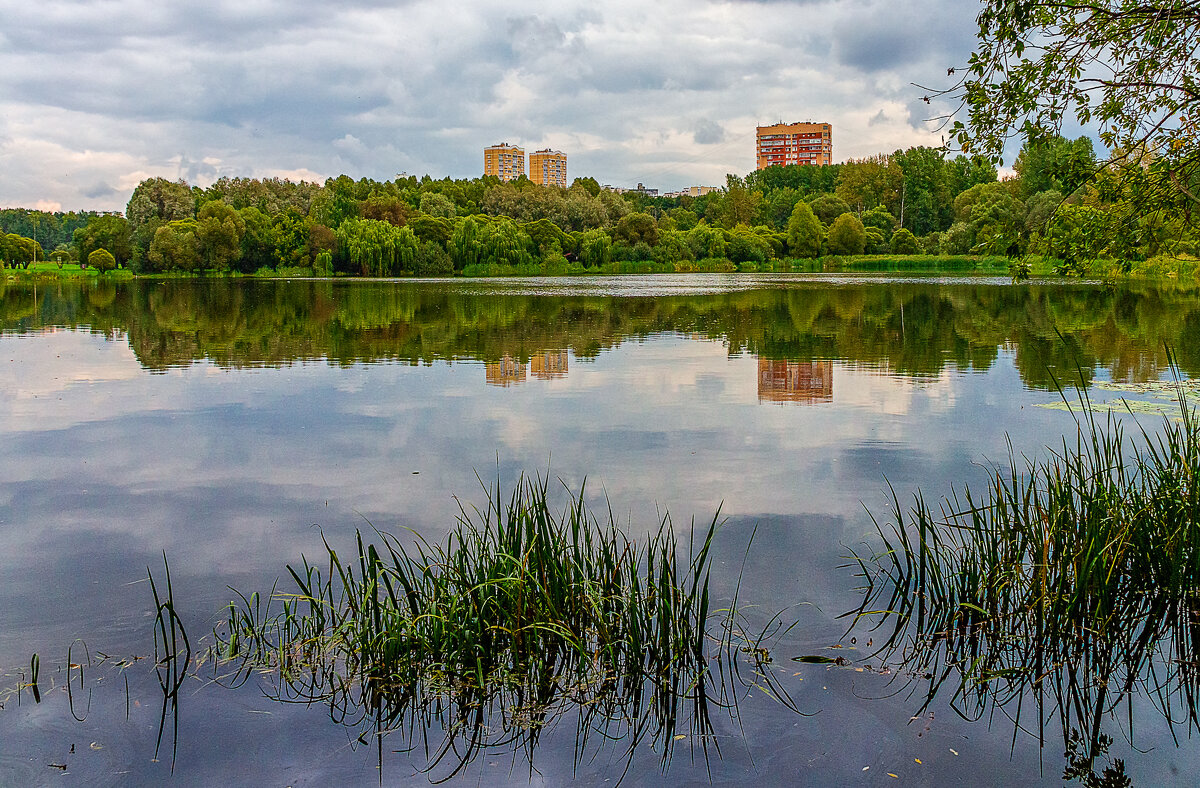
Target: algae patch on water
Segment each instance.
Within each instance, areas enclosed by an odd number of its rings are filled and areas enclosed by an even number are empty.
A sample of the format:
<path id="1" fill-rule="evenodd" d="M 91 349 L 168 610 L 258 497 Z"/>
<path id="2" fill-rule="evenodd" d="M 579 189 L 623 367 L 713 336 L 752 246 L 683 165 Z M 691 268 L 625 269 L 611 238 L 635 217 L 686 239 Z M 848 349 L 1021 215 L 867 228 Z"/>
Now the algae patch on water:
<path id="1" fill-rule="evenodd" d="M 1091 390 L 1102 392 L 1113 392 L 1121 395 L 1110 399 L 1091 399 L 1086 406 L 1095 413 L 1125 413 L 1159 415 L 1171 415 L 1179 412 L 1181 400 L 1190 407 L 1200 405 L 1200 380 L 1168 380 L 1137 383 L 1121 383 L 1109 381 L 1096 381 L 1091 384 Z M 1078 410 L 1081 405 L 1061 399 L 1048 403 L 1036 403 L 1036 407 L 1063 411 Z"/>

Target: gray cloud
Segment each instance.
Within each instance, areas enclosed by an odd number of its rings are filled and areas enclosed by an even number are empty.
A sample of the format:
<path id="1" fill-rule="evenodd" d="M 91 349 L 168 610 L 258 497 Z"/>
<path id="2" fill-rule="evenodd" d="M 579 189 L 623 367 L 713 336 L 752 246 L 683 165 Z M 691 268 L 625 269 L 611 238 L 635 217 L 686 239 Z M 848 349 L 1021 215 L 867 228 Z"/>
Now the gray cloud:
<path id="1" fill-rule="evenodd" d="M 835 124 L 835 157 L 859 156 L 930 141 L 915 114 L 920 91 L 908 83 L 936 80 L 948 63 L 963 61 L 972 44 L 972 15 L 951 0 L 803 0 L 799 2 L 711 2 L 617 0 L 599 5 L 568 0 L 552 6 L 528 0 L 503 4 L 353 0 L 347 3 L 190 0 L 167 4 L 141 0 L 90 2 L 0 0 L 6 44 L 0 48 L 0 206 L 56 200 L 68 208 L 122 208 L 137 181 L 152 174 L 206 181 L 222 175 L 262 176 L 283 173 L 389 178 L 399 171 L 472 178 L 480 173 L 482 146 L 503 139 L 529 146 L 553 145 L 569 152 L 572 173 L 614 183 L 644 182 L 662 188 L 722 182 L 724 174 L 753 168 L 753 127 L 767 121 L 823 118 Z"/>
<path id="2" fill-rule="evenodd" d="M 710 145 L 720 143 L 724 141 L 726 137 L 725 130 L 720 123 L 707 119 L 702 119 L 696 123 L 693 135 L 694 140 L 697 144 L 706 145 Z"/>

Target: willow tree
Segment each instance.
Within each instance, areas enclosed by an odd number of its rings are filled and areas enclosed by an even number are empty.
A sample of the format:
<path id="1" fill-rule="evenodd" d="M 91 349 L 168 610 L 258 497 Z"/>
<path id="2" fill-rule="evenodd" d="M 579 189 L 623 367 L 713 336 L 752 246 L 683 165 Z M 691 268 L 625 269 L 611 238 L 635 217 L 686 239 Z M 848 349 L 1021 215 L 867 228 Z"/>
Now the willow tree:
<path id="1" fill-rule="evenodd" d="M 382 220 L 353 218 L 345 220 L 337 230 L 338 247 L 348 258 L 351 264 L 359 267 L 363 275 L 382 277 L 412 272 L 418 244 L 415 234 L 409 227 L 398 227 Z"/>

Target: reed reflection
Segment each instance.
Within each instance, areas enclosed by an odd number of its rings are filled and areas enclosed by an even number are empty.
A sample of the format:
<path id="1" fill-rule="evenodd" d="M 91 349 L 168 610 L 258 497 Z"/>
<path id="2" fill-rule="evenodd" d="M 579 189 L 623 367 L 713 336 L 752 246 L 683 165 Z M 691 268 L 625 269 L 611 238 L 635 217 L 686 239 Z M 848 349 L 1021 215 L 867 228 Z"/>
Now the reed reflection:
<path id="1" fill-rule="evenodd" d="M 687 551 L 678 543 L 668 514 L 656 533 L 639 543 L 629 539 L 610 508 L 605 522 L 590 514 L 582 488 L 560 516 L 549 508 L 546 478 L 520 481 L 506 504 L 497 484 L 483 509 L 464 507 L 458 523 L 443 545 L 419 540 L 413 547 L 377 531 L 378 545 L 357 537 L 357 554 L 344 563 L 327 543 L 328 566 L 287 567 L 296 587 L 264 597 L 240 594 L 217 633 L 220 682 L 236 686 L 254 678 L 272 700 L 325 705 L 334 720 L 356 730 L 358 742 L 374 741 L 382 769 L 384 737 L 401 738 L 405 752 L 423 751 L 426 771 L 449 769 L 448 780 L 484 753 L 523 753 L 533 772 L 536 752 L 560 720 L 574 726 L 575 766 L 598 746 L 620 746 L 628 768 L 641 745 L 651 744 L 667 770 L 678 742 L 687 739 L 694 755 L 720 754 L 712 715 L 721 711 L 736 719 L 738 695 L 752 686 L 796 709 L 769 669 L 770 656 L 762 644 L 775 619 L 751 638 L 742 633 L 736 597 L 725 609 L 716 610 L 708 588 L 716 517 L 706 530 L 694 530 Z"/>
<path id="2" fill-rule="evenodd" d="M 977 497 L 968 489 L 943 500 L 939 511 L 929 507 L 919 493 L 907 512 L 895 500 L 892 526 L 879 529 L 885 547 L 875 558 L 858 560 L 868 586 L 861 605 L 853 614 L 859 628 L 884 629 L 881 654 L 923 699 L 920 715 L 940 696 L 967 719 L 1011 719 L 1017 730 L 1031 732 L 1043 746 L 1055 727 L 1067 761 L 1063 779 L 1077 779 L 1089 786 L 1112 788 L 1131 785 L 1121 758 L 1103 762 L 1125 717 L 1123 736 L 1136 748 L 1133 708 L 1150 709 L 1164 720 L 1172 736 L 1200 731 L 1200 593 L 1200 429 L 1180 390 L 1181 419 L 1166 420 L 1157 436 L 1127 442 L 1115 417 L 1102 424 L 1086 409 L 1077 435 L 1044 461 L 1012 458 L 1008 467 L 994 469 L 986 495 Z"/>

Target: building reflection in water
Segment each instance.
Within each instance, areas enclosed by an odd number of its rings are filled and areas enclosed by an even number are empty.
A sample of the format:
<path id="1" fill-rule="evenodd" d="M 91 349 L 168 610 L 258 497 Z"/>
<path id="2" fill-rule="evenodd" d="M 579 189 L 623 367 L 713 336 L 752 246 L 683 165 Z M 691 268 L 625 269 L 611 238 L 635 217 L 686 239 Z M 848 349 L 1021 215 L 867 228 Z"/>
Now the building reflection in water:
<path id="1" fill-rule="evenodd" d="M 759 358 L 758 363 L 758 401 L 805 403 L 831 402 L 833 398 L 833 361 L 803 361 L 772 360 Z"/>
<path id="2" fill-rule="evenodd" d="M 542 380 L 563 377 L 568 373 L 568 362 L 569 352 L 566 348 L 562 349 L 545 351 L 533 355 L 530 360 L 530 369 L 532 374 Z"/>
<path id="3" fill-rule="evenodd" d="M 528 365 L 528 370 L 538 379 L 547 380 L 566 376 L 568 369 L 569 352 L 566 348 L 539 352 L 532 355 Z M 527 364 L 507 354 L 497 362 L 487 363 L 485 367 L 485 377 L 488 384 L 506 387 L 515 384 L 524 382 L 527 375 Z"/>
<path id="4" fill-rule="evenodd" d="M 516 383 L 523 382 L 526 378 L 526 365 L 509 355 L 505 355 L 500 361 L 486 364 L 485 369 L 486 383 L 506 387 Z"/>

